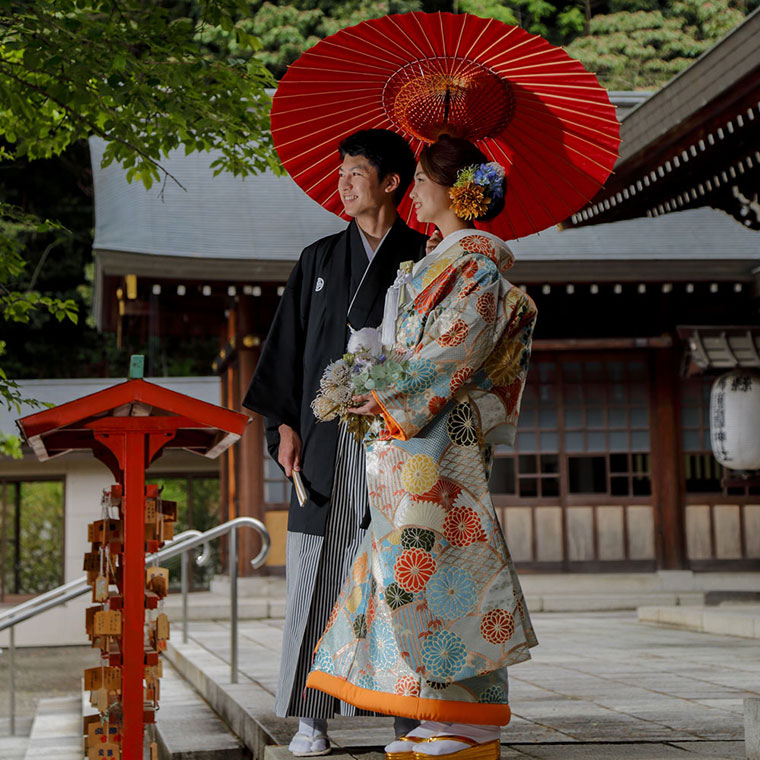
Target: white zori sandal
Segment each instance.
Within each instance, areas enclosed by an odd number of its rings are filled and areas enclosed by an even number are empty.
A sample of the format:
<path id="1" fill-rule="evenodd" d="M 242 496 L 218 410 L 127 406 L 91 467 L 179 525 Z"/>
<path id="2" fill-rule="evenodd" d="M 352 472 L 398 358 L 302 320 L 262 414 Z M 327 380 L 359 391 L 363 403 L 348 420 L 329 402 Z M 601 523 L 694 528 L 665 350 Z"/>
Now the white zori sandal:
<path id="1" fill-rule="evenodd" d="M 499 726 L 478 726 L 466 724 L 450 724 L 425 721 L 415 730 L 385 747 L 386 760 L 433 760 L 437 758 L 449 760 L 499 760 L 501 751 Z"/>

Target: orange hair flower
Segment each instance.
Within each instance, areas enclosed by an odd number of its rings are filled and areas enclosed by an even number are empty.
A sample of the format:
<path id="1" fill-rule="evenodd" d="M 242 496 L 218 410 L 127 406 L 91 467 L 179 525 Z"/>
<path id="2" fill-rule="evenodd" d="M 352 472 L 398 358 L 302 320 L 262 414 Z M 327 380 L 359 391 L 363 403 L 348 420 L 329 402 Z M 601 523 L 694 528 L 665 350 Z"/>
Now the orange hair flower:
<path id="1" fill-rule="evenodd" d="M 450 196 L 452 200 L 451 208 L 458 217 L 468 221 L 479 217 L 486 213 L 490 204 L 490 198 L 486 197 L 485 188 L 472 181 L 458 186 L 451 187 Z"/>

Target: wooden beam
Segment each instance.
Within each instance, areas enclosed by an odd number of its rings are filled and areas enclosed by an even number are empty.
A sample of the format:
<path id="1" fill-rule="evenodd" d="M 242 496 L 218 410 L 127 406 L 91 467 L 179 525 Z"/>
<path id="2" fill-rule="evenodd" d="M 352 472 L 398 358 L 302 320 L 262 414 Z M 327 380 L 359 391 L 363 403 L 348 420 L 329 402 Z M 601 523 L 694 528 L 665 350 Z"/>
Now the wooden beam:
<path id="1" fill-rule="evenodd" d="M 678 392 L 679 368 L 677 351 L 670 349 L 652 352 L 650 390 L 650 430 L 652 491 L 655 520 L 655 543 L 658 566 L 662 569 L 683 569 L 686 565 L 685 538 L 683 465 L 680 436 L 680 396 Z"/>

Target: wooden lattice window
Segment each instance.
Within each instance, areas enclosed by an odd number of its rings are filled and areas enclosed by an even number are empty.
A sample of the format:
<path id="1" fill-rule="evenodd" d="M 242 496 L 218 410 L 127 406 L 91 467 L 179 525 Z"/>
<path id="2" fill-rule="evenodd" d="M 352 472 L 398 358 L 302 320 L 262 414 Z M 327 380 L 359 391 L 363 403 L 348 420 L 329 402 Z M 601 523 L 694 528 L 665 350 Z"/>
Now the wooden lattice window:
<path id="1" fill-rule="evenodd" d="M 594 494 L 623 497 L 647 496 L 651 493 L 649 417 L 649 380 L 647 363 L 641 359 L 573 359 L 557 361 L 537 360 L 531 368 L 523 399 L 519 427 L 514 449 L 498 446 L 490 486 L 493 493 L 529 499 L 555 499 L 571 495 Z"/>

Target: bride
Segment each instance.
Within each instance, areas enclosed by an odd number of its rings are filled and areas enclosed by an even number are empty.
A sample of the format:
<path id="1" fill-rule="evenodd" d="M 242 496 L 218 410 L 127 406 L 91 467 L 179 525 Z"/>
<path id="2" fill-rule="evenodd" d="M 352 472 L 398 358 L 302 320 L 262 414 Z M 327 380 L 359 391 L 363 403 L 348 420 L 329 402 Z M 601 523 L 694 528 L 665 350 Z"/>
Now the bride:
<path id="1" fill-rule="evenodd" d="M 529 649 L 537 644 L 520 585 L 488 491 L 491 445 L 513 443 L 537 310 L 529 297 L 504 278 L 514 258 L 502 239 L 474 228 L 474 220 L 491 220 L 504 209 L 505 172 L 468 141 L 444 136 L 422 150 L 411 195 L 418 220 L 436 225 L 444 239 L 413 268 L 398 302 L 394 348 L 409 357 L 409 374 L 397 386 L 355 398 L 358 413 L 378 416 L 365 440 L 372 523 L 318 645 L 307 684 L 364 709 L 421 720 L 420 726 L 385 747 L 388 760 L 424 760 L 431 756 L 454 756 L 462 760 L 497 760 L 500 754 L 500 727 L 510 722 L 507 667 L 530 658 Z"/>

